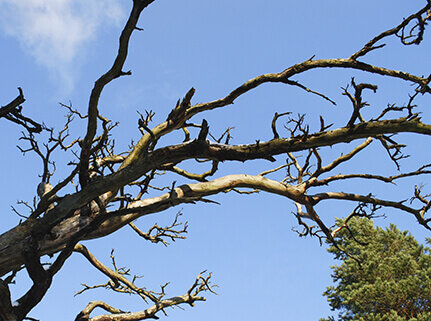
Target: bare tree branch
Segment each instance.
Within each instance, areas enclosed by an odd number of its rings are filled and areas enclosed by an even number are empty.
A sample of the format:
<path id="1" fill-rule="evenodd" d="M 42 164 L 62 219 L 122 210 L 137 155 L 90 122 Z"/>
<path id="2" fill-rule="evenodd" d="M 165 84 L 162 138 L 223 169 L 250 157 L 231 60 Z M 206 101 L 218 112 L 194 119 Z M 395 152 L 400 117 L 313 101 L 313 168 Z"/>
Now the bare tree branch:
<path id="1" fill-rule="evenodd" d="M 0 107 L 0 118 L 4 118 L 15 123 L 22 126 L 30 133 L 39 133 L 43 130 L 43 126 L 35 121 L 21 114 L 22 110 L 21 104 L 25 103 L 25 100 L 22 89 L 18 86 L 19 95 L 12 101 L 8 104 L 4 106 Z"/>
<path id="2" fill-rule="evenodd" d="M 58 132 L 23 115 L 21 106 L 25 100 L 20 87 L 18 97 L 0 109 L 0 117 L 16 123 L 25 129 L 20 141 L 25 144 L 19 148 L 23 154 L 35 153 L 42 163 L 41 178 L 33 203 L 23 200 L 18 203 L 27 207 L 28 216 L 13 210 L 21 219 L 18 225 L 0 236 L 0 274 L 5 277 L 0 283 L 0 318 L 8 321 L 29 319 L 28 312 L 41 301 L 55 276 L 74 251 L 81 253 L 91 265 L 108 278 L 107 283 L 92 285 L 85 284 L 77 294 L 97 288 L 104 288 L 118 293 L 135 294 L 153 306 L 137 312 L 127 312 L 100 301 L 91 301 L 75 318 L 80 321 L 131 320 L 155 319 L 168 308 L 205 300 L 203 292 L 214 292 L 210 274 L 201 273 L 184 295 L 167 298 L 164 284 L 158 292 L 137 285 L 139 276 L 131 277 L 128 269 L 118 267 L 113 252 L 111 256 L 113 268 L 109 268 L 94 257 L 79 241 L 104 237 L 127 225 L 142 238 L 151 242 L 167 245 L 169 241 L 186 238 L 187 222 L 180 223 L 177 216 L 169 226 L 152 225 L 145 233 L 134 221 L 143 216 L 161 212 L 179 205 L 220 202 L 212 199 L 214 195 L 231 192 L 249 194 L 263 191 L 286 198 L 297 209 L 292 213 L 299 226 L 298 235 L 315 237 L 322 243 L 327 240 L 350 257 L 337 243 L 336 236 L 341 229 L 349 229 L 349 220 L 355 216 L 373 217 L 380 208 L 394 209 L 412 215 L 419 224 L 430 230 L 431 195 L 418 181 L 412 194 L 401 200 L 391 200 L 376 195 L 356 193 L 351 180 L 360 179 L 365 182 L 378 181 L 394 184 L 407 177 L 411 181 L 431 172 L 431 165 L 419 158 L 413 167 L 401 170 L 407 146 L 400 134 L 407 133 L 426 138 L 431 135 L 431 125 L 422 121 L 418 96 L 431 93 L 429 77 L 358 61 L 370 52 L 385 46 L 381 41 L 390 36 L 399 37 L 403 45 L 420 44 L 431 15 L 431 2 L 396 26 L 379 34 L 348 58 L 318 59 L 310 58 L 278 72 L 259 75 L 228 91 L 228 95 L 212 101 L 194 103 L 195 88 L 190 88 L 160 123 L 154 125 L 155 113 L 149 110 L 136 116 L 140 135 L 139 140 L 118 153 L 113 134 L 117 123 L 105 117 L 99 102 L 104 88 L 115 79 L 132 73 L 124 70 L 132 33 L 138 29 L 139 14 L 155 0 L 133 0 L 133 7 L 119 39 L 118 51 L 111 68 L 96 81 L 90 95 L 86 113 L 81 113 L 69 104 L 60 104 L 67 110 L 66 121 Z M 328 68 L 342 69 L 356 74 L 359 70 L 365 75 L 378 75 L 414 85 L 406 103 L 400 105 L 391 101 L 385 107 L 369 106 L 364 97 L 371 89 L 378 96 L 376 81 L 357 83 L 351 77 L 350 84 L 340 92 L 350 100 L 352 110 L 343 121 L 326 115 L 306 115 L 300 110 L 298 114 L 289 112 L 275 113 L 267 129 L 273 137 L 269 141 L 255 140 L 238 145 L 232 144 L 231 124 L 223 125 L 226 129 L 220 136 L 214 135 L 203 113 L 233 104 L 237 99 L 264 84 L 277 83 L 293 86 L 320 97 L 335 105 L 335 101 L 318 90 L 311 89 L 295 79 L 306 72 L 322 72 Z M 386 156 L 381 160 L 396 165 L 398 172 L 378 171 L 371 167 L 344 169 L 359 153 L 373 152 L 370 147 L 373 140 L 380 143 L 378 152 Z M 335 229 L 325 213 L 318 212 L 320 203 L 327 200 L 339 200 L 359 203 L 339 227 Z M 12 304 L 9 285 L 20 270 L 26 271 L 32 283 L 16 304 Z M 245 162 L 256 161 L 261 167 L 253 174 L 219 166 L 223 162 Z M 63 165 L 72 166 L 62 178 L 52 157 L 59 151 L 72 158 Z M 85 121 L 87 126 L 84 139 L 71 135 L 73 119 Z M 277 130 L 277 120 L 287 115 L 284 134 Z M 333 158 L 329 153 L 333 145 L 343 149 Z M 47 135 L 45 144 L 33 134 L 43 131 Z M 56 256 L 49 265 L 40 258 L 47 254 Z M 91 316 L 96 308 L 102 308 L 104 314 Z M 354 147 L 345 144 L 364 139 Z M 334 191 L 334 181 L 342 188 Z M 182 138 L 173 141 L 178 133 Z M 164 137 L 171 133 L 174 138 Z"/>
<path id="3" fill-rule="evenodd" d="M 128 53 L 128 48 L 131 35 L 136 28 L 139 17 L 141 13 L 147 6 L 151 4 L 155 0 L 135 0 L 133 3 L 133 7 L 128 20 L 120 36 L 118 52 L 112 67 L 96 81 L 91 93 L 88 108 L 88 122 L 86 135 L 81 145 L 80 166 L 80 171 L 79 175 L 80 179 L 80 183 L 84 188 L 87 184 L 89 179 L 88 169 L 92 143 L 97 131 L 97 120 L 99 115 L 98 108 L 98 104 L 100 96 L 104 88 L 108 83 L 117 78 L 124 75 L 130 75 L 131 71 L 125 72 L 122 70 Z"/>

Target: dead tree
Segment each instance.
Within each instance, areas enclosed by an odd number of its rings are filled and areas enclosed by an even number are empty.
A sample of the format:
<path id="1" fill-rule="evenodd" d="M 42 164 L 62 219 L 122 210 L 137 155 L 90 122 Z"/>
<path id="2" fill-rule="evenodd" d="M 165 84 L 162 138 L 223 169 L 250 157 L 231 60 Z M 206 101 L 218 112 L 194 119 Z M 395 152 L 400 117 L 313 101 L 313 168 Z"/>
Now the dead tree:
<path id="1" fill-rule="evenodd" d="M 381 208 L 395 209 L 411 215 L 425 229 L 431 229 L 428 211 L 431 205 L 428 195 L 417 186 L 405 200 L 385 199 L 372 194 L 358 194 L 348 188 L 350 180 L 379 181 L 391 184 L 407 177 L 418 177 L 431 173 L 431 164 L 424 162 L 414 170 L 386 175 L 371 172 L 367 168 L 352 172 L 339 172 L 340 165 L 350 161 L 371 145 L 379 145 L 388 160 L 399 168 L 405 145 L 397 140 L 404 133 L 412 133 L 418 136 L 431 135 L 431 124 L 423 123 L 415 98 L 431 94 L 430 78 L 366 63 L 368 53 L 382 51 L 387 38 L 396 37 L 405 45 L 420 45 L 428 22 L 431 18 L 431 1 L 427 1 L 424 7 L 406 18 L 396 26 L 379 34 L 348 57 L 332 59 L 307 59 L 276 73 L 264 74 L 248 80 L 224 97 L 213 101 L 193 103 L 194 88 L 190 89 L 174 106 L 163 122 L 152 125 L 153 111 L 146 111 L 136 120 L 142 137 L 126 151 L 116 151 L 111 134 L 115 124 L 105 117 L 99 99 L 107 84 L 131 73 L 123 70 L 132 33 L 139 29 L 137 25 L 141 12 L 155 0 L 133 0 L 133 7 L 120 37 L 118 52 L 112 67 L 96 81 L 90 95 L 87 112 L 83 115 L 67 104 L 68 116 L 65 126 L 58 132 L 22 115 L 23 93 L 21 89 L 17 98 L 0 109 L 0 116 L 25 127 L 22 140 L 29 147 L 21 147 L 24 153 L 33 152 L 40 156 L 43 164 L 42 181 L 38 189 L 39 198 L 30 214 L 15 227 L 0 236 L 0 272 L 3 277 L 0 288 L 0 313 L 2 320 L 23 320 L 42 299 L 52 284 L 55 275 L 73 253 L 79 253 L 109 279 L 106 284 L 84 286 L 83 292 L 95 287 L 105 287 L 117 292 L 134 293 L 150 304 L 147 309 L 136 312 L 126 312 L 100 301 L 92 301 L 77 315 L 76 320 L 139 320 L 156 317 L 168 307 L 204 301 L 203 291 L 214 292 L 209 273 L 202 272 L 183 294 L 167 299 L 163 288 L 158 292 L 139 287 L 114 262 L 114 269 L 105 266 L 80 242 L 105 236 L 128 225 L 146 240 L 157 243 L 184 237 L 187 227 L 176 219 L 170 226 L 162 227 L 155 225 L 146 233 L 132 223 L 140 217 L 187 203 L 213 202 L 208 197 L 223 192 L 236 192 L 240 194 L 263 191 L 285 197 L 296 205 L 297 210 L 294 214 L 302 228 L 300 235 L 311 235 L 330 242 L 339 229 L 333 229 L 324 219 L 326 213 L 318 213 L 315 206 L 328 200 L 340 200 L 359 204 L 350 216 L 372 216 Z M 363 112 L 367 104 L 363 96 L 379 92 L 376 84 L 358 83 L 352 78 L 342 92 L 351 104 L 352 112 L 342 125 L 336 127 L 320 116 L 320 128 L 311 129 L 304 115 L 275 114 L 267 129 L 272 131 L 274 139 L 241 145 L 231 144 L 230 128 L 219 137 L 214 137 L 206 120 L 198 124 L 192 122 L 195 115 L 205 115 L 208 111 L 229 106 L 239 97 L 266 83 L 280 83 L 320 96 L 324 103 L 335 103 L 329 97 L 302 84 L 294 78 L 302 73 L 328 68 L 348 70 L 389 77 L 413 85 L 408 101 L 405 105 L 391 104 L 384 108 L 373 106 L 373 112 Z M 251 160 L 265 160 L 269 169 L 260 173 L 233 173 L 217 177 L 221 162 L 246 162 Z M 56 184 L 52 184 L 53 169 L 51 155 L 54 150 L 61 150 L 77 157 L 70 162 L 70 172 Z M 20 271 L 25 269 L 34 284 L 12 305 L 8 286 Z M 82 139 L 69 138 L 69 125 L 75 117 L 87 122 L 87 129 Z M 208 164 L 207 170 L 199 173 L 187 171 L 180 165 L 187 160 Z M 184 133 L 184 140 L 172 145 L 160 145 L 160 139 L 178 131 Z M 165 190 L 156 183 L 162 173 L 177 177 Z M 350 149 L 330 158 L 326 150 L 337 145 Z M 41 145 L 36 134 L 44 129 L 49 133 L 48 143 Z M 288 135 L 283 135 L 276 127 L 283 118 Z M 55 259 L 48 267 L 41 258 L 45 255 L 54 255 Z M 105 309 L 105 314 L 90 316 L 96 306 Z M 343 192 L 332 188 L 334 182 L 346 184 Z M 160 192 L 156 197 L 145 197 L 150 190 Z"/>

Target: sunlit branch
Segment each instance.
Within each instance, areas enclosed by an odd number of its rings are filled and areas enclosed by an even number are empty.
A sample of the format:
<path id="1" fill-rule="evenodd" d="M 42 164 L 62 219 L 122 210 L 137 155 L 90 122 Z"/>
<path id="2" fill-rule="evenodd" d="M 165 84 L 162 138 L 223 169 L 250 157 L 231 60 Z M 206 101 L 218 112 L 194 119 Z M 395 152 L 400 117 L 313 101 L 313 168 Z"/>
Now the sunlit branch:
<path id="1" fill-rule="evenodd" d="M 204 111 L 226 106 L 231 104 L 240 96 L 265 83 L 275 82 L 284 83 L 291 77 L 309 70 L 321 68 L 345 68 L 359 70 L 375 74 L 397 78 L 418 84 L 422 89 L 425 92 L 431 93 L 431 90 L 428 86 L 430 79 L 416 76 L 405 72 L 383 68 L 354 60 L 349 58 L 350 59 L 323 59 L 310 61 L 308 60 L 290 67 L 279 73 L 273 73 L 261 75 L 246 82 L 242 85 L 223 98 L 213 101 L 194 105 L 188 110 L 188 115 L 194 115 Z"/>
<path id="2" fill-rule="evenodd" d="M 153 302 L 157 302 L 158 298 L 153 294 L 148 291 L 138 287 L 133 283 L 126 278 L 121 274 L 109 268 L 103 264 L 95 257 L 90 253 L 86 247 L 81 244 L 76 244 L 73 251 L 80 253 L 98 270 L 107 276 L 115 282 L 119 282 L 125 285 L 136 293 L 145 300 L 149 299 Z"/>
<path id="3" fill-rule="evenodd" d="M 209 284 L 209 279 L 211 275 L 205 278 L 199 275 L 196 281 L 186 294 L 158 301 L 157 303 L 145 310 L 136 312 L 118 313 L 119 310 L 104 304 L 103 308 L 107 307 L 106 310 L 115 314 L 95 316 L 97 317 L 88 318 L 88 315 L 94 308 L 89 307 L 86 311 L 88 314 L 80 313 L 79 318 L 75 319 L 78 321 L 82 320 L 95 321 L 122 321 L 126 320 L 131 321 L 135 321 L 147 319 L 159 319 L 156 315 L 159 311 L 162 311 L 166 308 L 183 304 L 187 304 L 193 307 L 196 301 L 206 301 L 206 298 L 198 295 L 200 293 L 204 291 L 208 291 L 215 293 Z"/>
<path id="4" fill-rule="evenodd" d="M 155 304 L 145 310 L 137 312 L 125 312 L 100 301 L 91 302 L 77 317 L 76 320 L 81 320 L 100 321 L 105 320 L 109 321 L 116 320 L 120 321 L 127 320 L 141 320 L 150 318 L 155 319 L 157 312 L 162 311 L 166 313 L 164 309 L 168 307 L 174 306 L 186 303 L 193 306 L 196 301 L 205 301 L 205 298 L 198 295 L 202 292 L 208 291 L 215 294 L 213 287 L 210 283 L 211 273 L 205 277 L 202 275 L 205 271 L 198 275 L 194 283 L 184 295 L 166 299 L 164 299 L 166 285 L 162 286 L 160 293 L 154 293 L 138 287 L 131 281 L 124 277 L 125 272 L 121 272 L 115 265 L 115 271 L 107 267 L 99 261 L 81 244 L 77 244 L 74 250 L 80 253 L 97 269 L 110 278 L 111 282 L 106 283 L 115 291 L 127 293 L 134 293 L 140 295 L 144 300 L 149 299 Z M 106 315 L 101 315 L 90 318 L 90 315 L 97 306 L 112 314 Z M 94 286 L 83 289 L 89 289 L 98 287 L 100 286 Z"/>
<path id="5" fill-rule="evenodd" d="M 98 106 L 100 96 L 105 86 L 114 79 L 124 75 L 130 75 L 131 71 L 125 72 L 122 69 L 126 60 L 128 52 L 129 41 L 132 34 L 136 29 L 137 23 L 142 10 L 155 0 L 146 0 L 144 1 L 133 1 L 133 6 L 127 22 L 120 36 L 118 52 L 112 67 L 96 81 L 91 93 L 88 106 L 88 122 L 86 134 L 81 146 L 80 165 L 80 169 L 79 176 L 82 187 L 87 185 L 89 178 L 88 170 L 93 140 L 96 134 L 97 126 L 97 120 L 99 115 Z"/>
<path id="6" fill-rule="evenodd" d="M 275 159 L 271 156 L 293 151 L 298 151 L 323 146 L 328 146 L 343 142 L 349 142 L 356 139 L 392 132 L 416 132 L 431 135 L 431 126 L 424 124 L 417 119 L 407 121 L 403 118 L 398 119 L 356 125 L 351 128 L 342 128 L 309 136 L 304 142 L 301 138 L 272 140 L 249 145 L 231 145 L 217 144 L 196 140 L 177 145 L 160 148 L 151 152 L 124 169 L 95 181 L 78 193 L 65 197 L 62 202 L 40 220 L 38 227 L 41 231 L 48 230 L 63 219 L 73 209 L 80 208 L 100 195 L 134 181 L 152 169 L 159 168 L 166 162 L 179 162 L 186 159 L 195 158 L 207 158 L 220 161 L 227 160 L 233 160 L 244 161 L 254 159 Z"/>
<path id="7" fill-rule="evenodd" d="M 291 165 L 290 163 L 282 165 L 281 165 L 275 168 L 261 172 L 259 175 L 261 176 L 265 176 L 271 173 L 273 173 L 279 171 L 279 170 L 287 167 Z"/>
<path id="8" fill-rule="evenodd" d="M 323 200 L 333 199 L 355 201 L 369 204 L 373 204 L 382 206 L 401 210 L 405 212 L 413 214 L 416 218 L 419 224 L 423 225 L 426 228 L 431 230 L 423 216 L 422 209 L 415 209 L 411 207 L 402 204 L 406 201 L 392 201 L 384 200 L 373 197 L 369 195 L 364 195 L 348 193 L 340 192 L 326 192 L 307 196 L 313 200 L 314 205 Z"/>
<path id="9" fill-rule="evenodd" d="M 198 201 L 204 197 L 216 194 L 237 188 L 247 188 L 256 189 L 287 197 L 293 200 L 302 200 L 302 194 L 301 190 L 294 186 L 287 185 L 274 180 L 271 180 L 261 176 L 256 176 L 239 174 L 237 175 L 229 175 L 206 182 L 196 183 L 183 185 L 175 188 L 171 191 L 157 197 L 144 199 L 139 201 L 131 202 L 126 208 L 115 211 L 113 217 L 104 222 L 98 230 L 88 235 L 89 238 L 99 237 L 110 233 L 144 215 L 159 212 L 180 204 L 194 202 Z"/>
<path id="10" fill-rule="evenodd" d="M 202 182 L 207 180 L 206 178 L 211 176 L 215 174 L 218 168 L 219 161 L 212 161 L 212 168 L 207 171 L 200 174 L 192 173 L 191 173 L 176 166 L 163 166 L 162 169 L 165 169 L 173 172 L 184 177 Z"/>
<path id="11" fill-rule="evenodd" d="M 317 186 L 328 185 L 331 181 L 344 180 L 356 178 L 363 179 L 372 179 L 382 181 L 382 182 L 395 184 L 395 182 L 393 181 L 403 178 L 422 175 L 427 174 L 431 174 L 431 170 L 426 170 L 430 165 L 426 165 L 415 171 L 389 176 L 385 176 L 370 174 L 339 174 L 331 176 L 326 178 L 322 178 L 317 180 L 310 180 L 309 186 Z"/>
<path id="12" fill-rule="evenodd" d="M 199 275 L 185 294 L 165 299 L 165 284 L 158 293 L 135 285 L 136 276 L 128 280 L 129 270 L 118 267 L 111 252 L 113 268 L 109 268 L 96 259 L 79 241 L 103 237 L 127 225 L 141 237 L 152 242 L 167 245 L 167 241 L 185 238 L 187 223 L 179 223 L 176 218 L 172 224 L 164 227 L 155 224 L 145 232 L 132 222 L 143 216 L 158 213 L 179 205 L 203 202 L 219 204 L 215 195 L 233 191 L 240 194 L 250 194 L 262 191 L 281 196 L 296 206 L 295 217 L 304 229 L 300 236 L 310 235 L 329 242 L 349 256 L 336 242 L 335 236 L 343 227 L 351 233 L 348 223 L 352 216 L 371 216 L 381 207 L 396 209 L 414 215 L 419 224 L 430 230 L 431 218 L 425 216 L 431 208 L 430 196 L 417 185 L 411 200 L 392 201 L 378 198 L 371 194 L 363 195 L 343 192 L 325 191 L 332 181 L 347 182 L 352 179 L 371 180 L 394 183 L 402 178 L 431 174 L 430 164 L 423 165 L 417 170 L 390 176 L 373 173 L 372 167 L 333 174 L 334 170 L 347 163 L 376 140 L 380 142 L 390 159 L 399 169 L 405 145 L 395 140 L 394 135 L 401 133 L 415 133 L 424 136 L 431 136 L 431 125 L 422 122 L 413 100 L 421 94 L 431 93 L 430 78 L 370 64 L 357 59 L 386 45 L 379 42 L 389 36 L 399 37 L 404 45 L 422 43 L 426 24 L 431 20 L 431 2 L 396 26 L 373 38 L 349 58 L 306 60 L 277 73 L 259 75 L 232 89 L 222 98 L 202 103 L 193 101 L 196 90 L 191 87 L 161 122 L 150 128 L 155 113 L 151 110 L 139 115 L 137 120 L 141 138 L 122 153 L 118 153 L 110 131 L 117 125 L 101 115 L 99 101 L 105 86 L 120 76 L 130 75 L 132 71 L 124 71 L 131 35 L 136 29 L 140 13 L 155 0 L 133 0 L 133 6 L 119 40 L 118 51 L 111 68 L 96 81 L 90 95 L 87 113 L 82 115 L 70 105 L 61 104 L 68 112 L 66 123 L 58 133 L 21 114 L 24 97 L 20 87 L 18 97 L 0 109 L 0 117 L 15 122 L 26 129 L 21 140 L 30 145 L 20 149 L 23 153 L 34 152 L 43 160 L 43 170 L 37 190 L 40 200 L 35 196 L 32 207 L 28 202 L 19 201 L 32 212 L 28 218 L 15 211 L 22 219 L 18 225 L 0 236 L 0 276 L 12 272 L 0 285 L 0 320 L 9 313 L 8 320 L 23 321 L 31 309 L 39 303 L 50 286 L 53 277 L 63 266 L 73 252 L 81 253 L 92 266 L 109 278 L 107 283 L 96 285 L 85 285 L 79 293 L 101 287 L 122 293 L 135 294 L 154 305 L 139 312 L 126 312 L 100 301 L 93 301 L 77 316 L 76 321 L 100 321 L 158 319 L 157 313 L 166 313 L 165 308 L 206 300 L 199 294 L 205 291 L 214 292 L 210 280 L 211 274 Z M 275 113 L 270 126 L 274 138 L 268 141 L 258 140 L 251 144 L 231 145 L 230 127 L 218 138 L 210 134 L 210 126 L 200 113 L 231 105 L 240 97 L 249 93 L 263 84 L 277 83 L 295 87 L 318 96 L 335 105 L 335 101 L 319 91 L 307 87 L 295 79 L 309 71 L 317 72 L 328 68 L 340 69 L 406 81 L 415 88 L 406 105 L 389 104 L 372 112 L 377 118 L 367 118 L 363 108 L 369 104 L 363 98 L 364 90 L 369 89 L 376 93 L 377 86 L 370 83 L 355 83 L 354 78 L 342 92 L 350 101 L 354 109 L 344 121 L 339 121 L 342 127 L 329 130 L 334 124 L 320 116 L 320 128 L 316 132 L 313 123 L 307 123 L 304 111 L 293 117 L 290 112 Z M 326 200 L 354 201 L 360 203 L 339 228 L 328 227 L 324 213 L 318 213 L 318 203 Z M 210 179 L 217 173 L 219 164 L 226 161 L 245 162 L 255 160 L 271 166 L 257 175 L 237 174 Z M 77 158 L 68 164 L 75 168 L 54 187 L 49 183 L 57 168 L 50 157 L 56 149 L 71 153 Z M 27 292 L 13 305 L 8 286 L 19 270 L 25 268 L 32 283 Z M 362 143 L 328 162 L 324 157 L 330 147 L 365 139 Z M 87 122 L 85 137 L 69 140 L 69 130 L 75 116 Z M 164 136 L 175 131 L 184 131 L 183 143 L 160 146 Z M 289 115 L 284 125 L 288 135 L 283 138 L 277 130 L 277 122 L 283 115 Z M 34 134 L 46 129 L 49 136 L 47 145 L 39 143 Z M 286 173 L 280 181 L 263 177 L 272 173 L 280 174 L 282 168 Z M 41 256 L 57 254 L 47 268 L 41 261 Z M 104 309 L 106 314 L 90 317 L 97 307 Z M 151 188 L 159 191 L 149 197 L 145 198 Z M 173 176 L 177 179 L 187 178 L 181 182 L 167 180 Z M 286 159 L 283 165 L 279 165 L 276 158 Z M 311 187 L 319 187 L 318 192 L 311 194 Z M 200 162 L 208 166 L 200 173 Z M 191 119 L 198 114 L 201 124 Z M 79 176 L 79 184 L 73 181 L 75 176 Z M 197 167 L 187 167 L 192 161 Z M 167 175 L 159 180 L 158 175 Z M 80 147 L 77 152 L 72 147 Z"/>
<path id="13" fill-rule="evenodd" d="M 318 168 L 312 175 L 312 177 L 317 177 L 323 173 L 328 172 L 332 170 L 336 167 L 342 163 L 347 161 L 351 159 L 358 153 L 369 145 L 370 145 L 373 139 L 372 137 L 368 137 L 363 143 L 359 145 L 350 152 L 346 154 L 339 157 L 335 160 L 326 166 L 322 167 L 318 167 Z"/>

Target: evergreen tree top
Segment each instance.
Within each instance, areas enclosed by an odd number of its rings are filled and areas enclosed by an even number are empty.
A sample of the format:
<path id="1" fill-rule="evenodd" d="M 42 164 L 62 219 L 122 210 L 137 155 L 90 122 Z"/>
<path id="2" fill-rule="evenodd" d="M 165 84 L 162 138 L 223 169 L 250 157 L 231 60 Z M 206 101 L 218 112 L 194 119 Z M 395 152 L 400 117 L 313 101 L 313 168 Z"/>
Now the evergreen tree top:
<path id="1" fill-rule="evenodd" d="M 386 228 L 375 227 L 373 221 L 365 218 L 354 218 L 348 224 L 349 228 L 342 228 L 336 236 L 339 247 L 331 245 L 327 251 L 334 254 L 335 258 L 342 261 L 341 265 L 332 266 L 333 272 L 332 277 L 335 285 L 329 286 L 323 295 L 327 296 L 331 309 L 339 311 L 338 321 L 431 321 L 431 252 L 429 248 L 420 244 L 406 231 L 402 232 L 393 224 Z M 341 227 L 344 223 L 339 219 L 338 223 Z M 320 321 L 337 319 L 331 317 Z M 354 258 L 359 259 L 360 265 Z"/>

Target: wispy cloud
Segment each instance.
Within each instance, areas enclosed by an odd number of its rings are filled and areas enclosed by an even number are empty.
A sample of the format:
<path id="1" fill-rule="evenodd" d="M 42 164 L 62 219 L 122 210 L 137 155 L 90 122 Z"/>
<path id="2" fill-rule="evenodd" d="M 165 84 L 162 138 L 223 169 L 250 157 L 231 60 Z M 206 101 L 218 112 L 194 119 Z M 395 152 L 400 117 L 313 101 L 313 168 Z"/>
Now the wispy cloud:
<path id="1" fill-rule="evenodd" d="M 38 63 L 48 68 L 54 75 L 72 86 L 73 82 L 71 74 L 78 53 L 85 49 L 85 43 L 94 38 L 99 28 L 103 25 L 120 23 L 124 17 L 124 11 L 119 0 L 90 1 L 84 0 L 0 0 L 0 17 L 1 29 L 9 35 L 14 37 L 20 42 L 21 46 L 35 58 Z"/>

